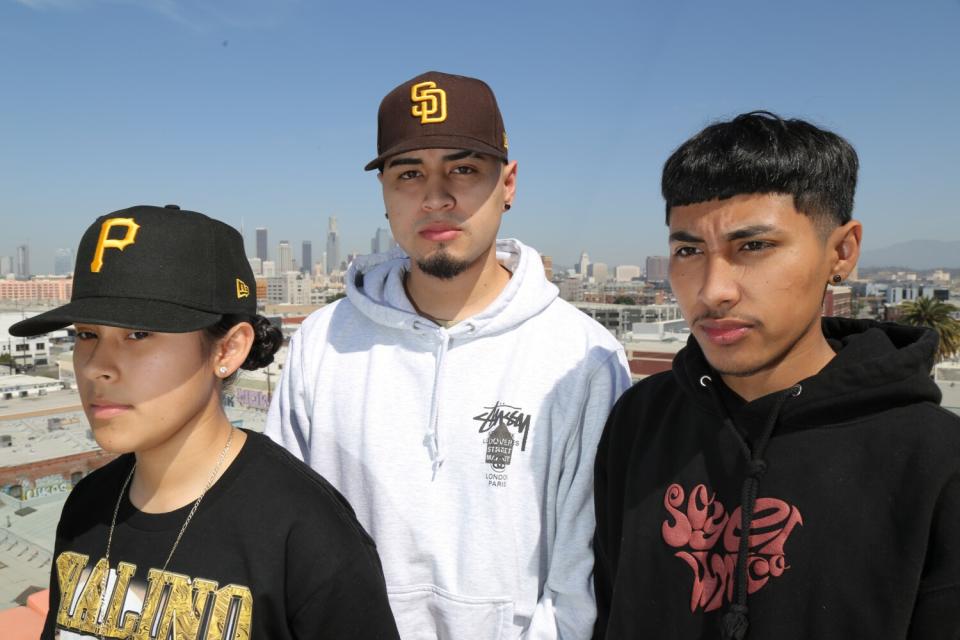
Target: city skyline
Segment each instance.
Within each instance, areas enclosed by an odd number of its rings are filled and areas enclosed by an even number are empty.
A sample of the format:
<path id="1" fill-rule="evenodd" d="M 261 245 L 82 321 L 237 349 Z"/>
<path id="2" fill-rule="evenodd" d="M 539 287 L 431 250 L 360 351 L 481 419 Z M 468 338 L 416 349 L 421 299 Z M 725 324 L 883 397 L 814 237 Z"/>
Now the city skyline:
<path id="1" fill-rule="evenodd" d="M 816 2 L 778 7 L 756 0 L 727 3 L 494 3 L 482 12 L 460 4 L 424 14 L 399 5 L 322 7 L 290 0 L 267 3 L 110 2 L 103 0 L 9 0 L 0 4 L 0 58 L 7 61 L 8 96 L 0 106 L 6 153 L 0 154 L 1 215 L 6 224 L 0 255 L 12 255 L 16 245 L 29 244 L 32 271 L 50 273 L 56 248 L 75 248 L 84 229 L 97 216 L 138 203 L 179 204 L 244 228 L 248 253 L 254 256 L 252 227 L 269 225 L 271 237 L 325 244 L 327 218 L 338 217 L 342 254 L 367 251 L 371 232 L 384 218 L 377 176 L 361 169 L 376 153 L 376 110 L 381 97 L 402 81 L 429 68 L 481 77 L 493 87 L 503 112 L 513 158 L 519 161 L 518 193 L 500 236 L 516 237 L 564 265 L 574 264 L 581 250 L 610 265 L 635 263 L 667 251 L 659 184 L 661 165 L 674 148 L 709 122 L 759 108 L 808 119 L 848 137 L 860 154 L 862 168 L 854 214 L 865 224 L 864 250 L 889 246 L 902 239 L 960 240 L 960 220 L 952 194 L 954 157 L 960 138 L 953 114 L 960 112 L 960 4 L 943 0 L 925 4 Z M 396 53 L 402 32 L 430 36 L 404 39 L 402 56 Z M 489 47 L 490 32 L 509 46 Z"/>

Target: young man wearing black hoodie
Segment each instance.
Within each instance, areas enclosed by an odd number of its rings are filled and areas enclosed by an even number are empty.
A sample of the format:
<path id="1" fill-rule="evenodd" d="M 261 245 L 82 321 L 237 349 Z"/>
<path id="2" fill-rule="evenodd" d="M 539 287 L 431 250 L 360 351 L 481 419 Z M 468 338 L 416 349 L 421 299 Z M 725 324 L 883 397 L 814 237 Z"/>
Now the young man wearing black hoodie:
<path id="1" fill-rule="evenodd" d="M 940 392 L 930 378 L 938 338 L 932 330 L 866 321 L 819 317 L 826 285 L 840 283 L 854 269 L 860 248 L 861 224 L 851 218 L 858 165 L 856 153 L 843 138 L 805 122 L 756 111 L 708 127 L 678 148 L 665 164 L 662 183 L 671 248 L 670 281 L 692 336 L 675 360 L 672 371 L 652 376 L 628 390 L 613 409 L 599 447 L 596 465 L 596 586 L 599 614 L 594 638 L 778 638 L 954 639 L 960 637 L 960 418 L 938 407 Z"/>

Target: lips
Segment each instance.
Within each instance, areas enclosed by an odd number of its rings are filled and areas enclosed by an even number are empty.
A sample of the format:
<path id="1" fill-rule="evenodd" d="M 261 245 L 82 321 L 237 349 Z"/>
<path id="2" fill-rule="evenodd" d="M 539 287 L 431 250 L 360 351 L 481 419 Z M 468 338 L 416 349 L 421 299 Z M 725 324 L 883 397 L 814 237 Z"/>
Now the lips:
<path id="1" fill-rule="evenodd" d="M 712 343 L 723 346 L 736 344 L 745 338 L 753 328 L 753 325 L 737 321 L 729 321 L 718 320 L 714 321 L 701 321 L 698 325 L 699 328 Z"/>
<path id="2" fill-rule="evenodd" d="M 420 236 L 427 240 L 438 242 L 449 241 L 457 237 L 461 232 L 459 228 L 454 225 L 446 224 L 432 224 L 419 231 Z"/>
<path id="3" fill-rule="evenodd" d="M 132 405 L 119 404 L 113 403 L 99 402 L 90 405 L 90 410 L 94 418 L 101 419 L 109 419 L 120 415 L 132 409 Z"/>

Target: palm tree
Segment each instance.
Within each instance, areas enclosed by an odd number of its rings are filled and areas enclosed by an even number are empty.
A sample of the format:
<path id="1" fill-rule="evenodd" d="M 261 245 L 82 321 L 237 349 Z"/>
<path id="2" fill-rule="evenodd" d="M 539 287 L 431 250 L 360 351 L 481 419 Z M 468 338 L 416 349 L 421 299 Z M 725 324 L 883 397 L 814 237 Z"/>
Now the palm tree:
<path id="1" fill-rule="evenodd" d="M 929 327 L 936 331 L 940 339 L 937 357 L 938 362 L 951 357 L 960 351 L 960 321 L 954 319 L 950 314 L 957 311 L 956 306 L 931 298 L 921 297 L 914 300 L 903 303 L 903 313 L 900 318 L 903 323 L 912 325 Z"/>

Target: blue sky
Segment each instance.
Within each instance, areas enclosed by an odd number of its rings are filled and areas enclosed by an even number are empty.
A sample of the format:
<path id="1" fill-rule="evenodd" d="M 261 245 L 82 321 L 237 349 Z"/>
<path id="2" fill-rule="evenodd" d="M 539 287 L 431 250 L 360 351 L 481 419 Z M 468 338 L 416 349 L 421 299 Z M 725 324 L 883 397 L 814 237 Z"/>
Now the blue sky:
<path id="1" fill-rule="evenodd" d="M 675 146 L 713 120 L 760 108 L 809 119 L 848 137 L 860 154 L 862 168 L 855 213 L 865 224 L 865 249 L 916 238 L 960 239 L 960 217 L 954 193 L 960 174 L 960 0 L 786 3 L 754 0 L 650 2 L 487 1 L 482 3 L 310 2 L 303 0 L 0 0 L 0 255 L 13 255 L 15 244 L 30 242 L 33 271 L 50 271 L 54 247 L 75 247 L 85 227 L 98 215 L 131 205 L 176 203 L 244 227 L 250 254 L 255 226 L 269 227 L 272 256 L 280 239 L 322 245 L 328 216 L 337 215 L 345 250 L 367 251 L 375 229 L 385 223 L 378 182 L 361 167 L 375 155 L 377 107 L 382 96 L 397 84 L 428 69 L 478 76 L 493 86 L 504 113 L 512 157 L 519 161 L 519 193 L 500 235 L 519 237 L 567 266 L 584 250 L 607 264 L 636 264 L 667 249 L 659 187 L 661 165 Z"/>

